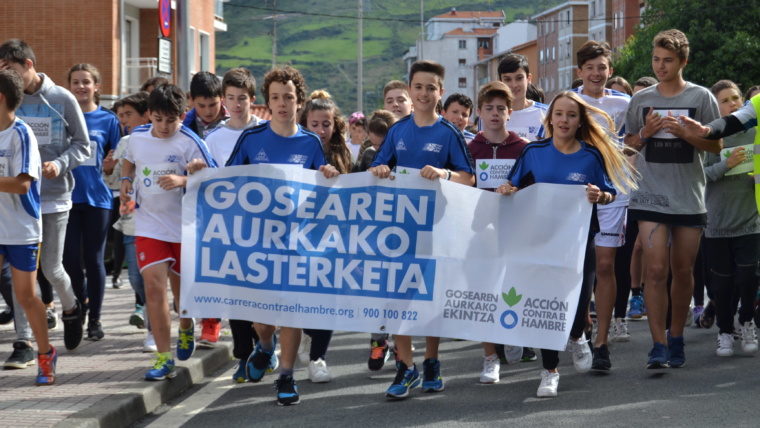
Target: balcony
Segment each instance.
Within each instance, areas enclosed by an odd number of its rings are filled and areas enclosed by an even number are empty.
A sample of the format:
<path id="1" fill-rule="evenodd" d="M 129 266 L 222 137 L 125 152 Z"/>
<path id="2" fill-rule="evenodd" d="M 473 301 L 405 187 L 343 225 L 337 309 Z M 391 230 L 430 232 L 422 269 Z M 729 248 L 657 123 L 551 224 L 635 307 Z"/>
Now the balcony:
<path id="1" fill-rule="evenodd" d="M 142 58 L 127 58 L 126 63 L 123 70 L 125 78 L 125 82 L 123 90 L 125 95 L 139 92 L 140 89 L 145 81 L 157 75 L 158 74 L 157 70 L 158 58 L 153 58 L 146 57 Z"/>
<path id="2" fill-rule="evenodd" d="M 222 31 L 227 32 L 227 25 L 224 21 L 224 9 L 223 5 L 226 0 L 214 0 L 214 27 L 216 31 Z"/>

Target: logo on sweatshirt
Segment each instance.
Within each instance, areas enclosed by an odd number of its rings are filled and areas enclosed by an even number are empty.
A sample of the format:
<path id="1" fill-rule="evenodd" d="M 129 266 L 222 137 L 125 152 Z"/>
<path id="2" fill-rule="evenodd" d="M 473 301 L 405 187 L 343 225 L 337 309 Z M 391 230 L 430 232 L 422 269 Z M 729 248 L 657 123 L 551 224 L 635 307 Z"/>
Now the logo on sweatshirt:
<path id="1" fill-rule="evenodd" d="M 293 153 L 288 160 L 289 163 L 297 164 L 301 164 L 301 165 L 305 163 L 308 157 L 306 155 L 294 154 Z"/>
<path id="2" fill-rule="evenodd" d="M 399 140 L 396 146 L 396 150 L 407 150 L 407 149 L 404 143 L 403 139 Z"/>
<path id="3" fill-rule="evenodd" d="M 427 143 L 423 145 L 422 151 L 437 153 L 441 153 L 440 152 L 443 146 L 441 144 L 431 143 Z"/>
<path id="4" fill-rule="evenodd" d="M 254 159 L 255 161 L 260 162 L 269 162 L 269 159 L 264 149 L 261 149 Z"/>
<path id="5" fill-rule="evenodd" d="M 176 155 L 168 155 L 166 161 L 166 162 L 173 163 L 179 163 L 179 161 L 180 157 Z"/>

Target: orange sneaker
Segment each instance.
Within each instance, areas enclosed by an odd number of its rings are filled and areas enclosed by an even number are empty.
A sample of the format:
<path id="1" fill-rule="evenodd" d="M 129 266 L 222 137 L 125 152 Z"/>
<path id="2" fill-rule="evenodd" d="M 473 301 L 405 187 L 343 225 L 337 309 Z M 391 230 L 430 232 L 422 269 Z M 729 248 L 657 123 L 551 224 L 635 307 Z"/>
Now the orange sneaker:
<path id="1" fill-rule="evenodd" d="M 221 326 L 221 320 L 213 318 L 211 319 L 203 319 L 201 322 L 202 328 L 202 332 L 200 338 L 198 342 L 199 346 L 209 347 L 212 348 L 216 346 L 220 334 Z"/>

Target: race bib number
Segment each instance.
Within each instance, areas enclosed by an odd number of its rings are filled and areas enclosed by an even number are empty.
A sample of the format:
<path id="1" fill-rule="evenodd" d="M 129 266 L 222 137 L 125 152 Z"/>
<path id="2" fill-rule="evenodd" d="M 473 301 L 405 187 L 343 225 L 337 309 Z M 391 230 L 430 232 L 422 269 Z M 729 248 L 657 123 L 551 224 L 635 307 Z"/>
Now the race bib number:
<path id="1" fill-rule="evenodd" d="M 145 165 L 140 171 L 137 171 L 136 175 L 140 180 L 140 192 L 143 194 L 161 194 L 174 191 L 179 191 L 179 187 L 168 191 L 164 190 L 159 186 L 158 181 L 159 178 L 166 175 L 180 175 L 180 169 L 178 163 L 162 163 L 160 164 Z"/>
<path id="2" fill-rule="evenodd" d="M 90 156 L 80 166 L 97 166 L 98 146 L 97 142 L 94 140 L 90 140 L 89 144 L 90 150 Z"/>
<path id="3" fill-rule="evenodd" d="M 5 157 L 0 157 L 0 177 L 8 177 L 10 173 L 9 168 L 9 159 Z"/>
<path id="4" fill-rule="evenodd" d="M 50 145 L 53 141 L 52 136 L 52 119 L 49 117 L 39 117 L 25 116 L 21 119 L 28 124 L 32 129 L 37 140 L 38 146 Z"/>
<path id="5" fill-rule="evenodd" d="M 753 157 L 754 149 L 754 144 L 749 144 L 747 145 L 741 146 L 744 150 L 746 156 L 744 162 L 738 165 L 732 169 L 728 171 L 725 175 L 735 175 L 747 173 L 750 173 L 754 171 L 754 161 Z M 730 157 L 731 153 L 735 148 L 724 148 L 720 153 L 721 161 L 725 161 Z"/>
<path id="6" fill-rule="evenodd" d="M 477 169 L 477 187 L 483 189 L 493 189 L 507 183 L 507 178 L 511 170 L 515 163 L 515 159 L 480 159 L 476 161 Z"/>

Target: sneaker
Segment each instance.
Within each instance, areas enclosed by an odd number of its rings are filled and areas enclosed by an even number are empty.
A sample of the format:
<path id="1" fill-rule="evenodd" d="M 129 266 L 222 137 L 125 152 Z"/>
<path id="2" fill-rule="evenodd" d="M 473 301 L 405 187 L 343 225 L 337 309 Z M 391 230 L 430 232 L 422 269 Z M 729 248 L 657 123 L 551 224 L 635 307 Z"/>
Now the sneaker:
<path id="1" fill-rule="evenodd" d="M 51 330 L 55 330 L 57 327 L 57 315 L 55 309 L 56 308 L 51 308 L 47 307 L 46 310 L 47 321 L 48 329 Z"/>
<path id="2" fill-rule="evenodd" d="M 152 362 L 154 367 L 145 373 L 145 380 L 158 381 L 168 378 L 172 378 L 176 376 L 175 363 L 173 359 L 171 358 L 169 353 L 156 353 L 157 357 Z"/>
<path id="3" fill-rule="evenodd" d="M 693 309 L 693 325 L 698 328 L 701 328 L 700 317 L 704 310 L 703 306 L 699 305 L 695 305 Z"/>
<path id="4" fill-rule="evenodd" d="M 594 349 L 593 356 L 593 360 L 591 368 L 595 370 L 602 370 L 607 371 L 611 369 L 611 365 L 610 356 L 609 350 L 606 344 L 604 344 Z"/>
<path id="5" fill-rule="evenodd" d="M 144 305 L 135 304 L 135 310 L 131 316 L 130 315 L 129 324 L 134 326 L 138 328 L 138 329 L 142 329 L 146 328 L 144 316 Z"/>
<path id="6" fill-rule="evenodd" d="M 153 333 L 149 331 L 146 336 L 143 343 L 143 352 L 157 353 L 157 347 Z"/>
<path id="7" fill-rule="evenodd" d="M 529 362 L 536 361 L 537 357 L 535 351 L 530 347 L 523 347 L 523 353 L 521 361 L 524 362 Z"/>
<path id="8" fill-rule="evenodd" d="M 0 312 L 0 325 L 5 325 L 9 324 L 13 321 L 14 317 L 13 310 L 9 308 L 7 308 L 2 312 Z"/>
<path id="9" fill-rule="evenodd" d="M 641 319 L 644 315 L 644 301 L 642 295 L 632 296 L 629 301 L 629 305 L 628 318 L 635 319 Z"/>
<path id="10" fill-rule="evenodd" d="M 732 335 L 727 333 L 719 333 L 717 337 L 717 344 L 716 355 L 720 357 L 729 357 L 734 355 L 734 340 Z"/>
<path id="11" fill-rule="evenodd" d="M 97 320 L 90 320 L 88 324 L 87 331 L 88 336 L 87 339 L 89 340 L 96 341 L 101 339 L 104 337 L 104 333 L 102 329 L 101 323 Z"/>
<path id="12" fill-rule="evenodd" d="M 74 350 L 80 345 L 83 338 L 83 316 L 82 305 L 76 300 L 76 306 L 73 312 L 66 314 L 64 311 L 61 318 L 64 330 L 64 345 L 67 350 Z"/>
<path id="13" fill-rule="evenodd" d="M 444 390 L 444 382 L 443 382 L 440 370 L 440 361 L 437 359 L 427 359 L 423 361 L 423 373 L 422 392 L 439 392 Z"/>
<path id="14" fill-rule="evenodd" d="M 519 346 L 504 345 L 504 349 L 507 363 L 510 364 L 514 364 L 521 361 L 523 353 L 523 347 Z"/>
<path id="15" fill-rule="evenodd" d="M 687 327 L 693 324 L 694 323 L 694 319 L 695 311 L 696 307 L 690 305 L 687 314 L 685 322 L 685 327 Z"/>
<path id="16" fill-rule="evenodd" d="M 716 308 L 714 303 L 711 299 L 701 312 L 699 319 L 700 326 L 703 328 L 708 329 L 714 324 L 715 320 L 716 312 Z"/>
<path id="17" fill-rule="evenodd" d="M 310 358 L 310 354 L 312 339 L 310 335 L 303 333 L 302 336 L 298 351 L 298 358 L 301 363 L 305 365 L 309 364 L 311 360 Z"/>
<path id="18" fill-rule="evenodd" d="M 649 359 L 647 365 L 647 369 L 654 369 L 667 368 L 669 363 L 668 363 L 670 356 L 668 348 L 663 344 L 659 343 L 655 343 L 653 347 L 649 353 Z"/>
<path id="19" fill-rule="evenodd" d="M 261 348 L 260 343 L 257 343 L 252 353 L 247 360 L 246 367 L 248 378 L 251 382 L 260 382 L 265 373 L 275 370 L 279 363 L 275 351 L 277 342 L 276 335 L 273 335 L 273 347 L 271 351 L 266 351 Z"/>
<path id="20" fill-rule="evenodd" d="M 20 340 L 13 343 L 13 351 L 10 357 L 5 361 L 4 366 L 5 369 L 22 369 L 35 364 L 35 353 L 31 345 L 30 345 L 24 340 Z"/>
<path id="21" fill-rule="evenodd" d="M 744 353 L 753 354 L 757 352 L 758 348 L 758 342 L 754 323 L 751 321 L 747 321 L 740 329 L 742 349 Z"/>
<path id="22" fill-rule="evenodd" d="M 112 287 L 115 289 L 119 289 L 123 286 L 123 282 L 121 278 L 117 277 L 113 277 L 112 280 Z"/>
<path id="23" fill-rule="evenodd" d="M 613 330 L 612 341 L 617 342 L 626 342 L 630 341 L 630 336 L 625 318 L 615 318 L 613 326 Z"/>
<path id="24" fill-rule="evenodd" d="M 537 397 L 556 397 L 557 393 L 559 378 L 559 373 L 552 373 L 542 369 L 541 374 L 541 383 L 537 391 Z"/>
<path id="25" fill-rule="evenodd" d="M 493 355 L 488 357 L 484 357 L 483 368 L 479 379 L 479 383 L 485 384 L 489 384 L 498 383 L 500 378 L 500 363 L 499 359 L 497 355 Z"/>
<path id="26" fill-rule="evenodd" d="M 194 319 L 191 318 L 191 326 L 186 329 L 179 328 L 178 338 L 176 350 L 178 360 L 183 361 L 188 360 L 193 355 L 195 348 L 194 325 Z"/>
<path id="27" fill-rule="evenodd" d="M 370 356 L 368 362 L 368 366 L 369 370 L 374 371 L 379 371 L 384 365 L 390 357 L 388 341 L 386 340 L 381 341 L 371 340 L 371 351 Z"/>
<path id="28" fill-rule="evenodd" d="M 668 347 L 670 355 L 669 364 L 671 368 L 682 368 L 685 364 L 684 340 L 683 336 L 677 337 L 672 337 L 668 331 Z"/>
<path id="29" fill-rule="evenodd" d="M 238 366 L 235 372 L 232 376 L 233 382 L 238 383 L 244 383 L 247 381 L 246 364 L 246 360 L 242 359 L 238 361 Z"/>
<path id="30" fill-rule="evenodd" d="M 56 378 L 57 350 L 51 344 L 50 346 L 51 350 L 46 354 L 38 354 L 38 375 L 36 381 L 36 385 L 54 385 Z"/>
<path id="31" fill-rule="evenodd" d="M 589 316 L 593 319 L 597 318 L 597 315 L 595 307 L 595 302 L 592 300 L 590 303 L 589 312 Z"/>
<path id="32" fill-rule="evenodd" d="M 221 329 L 221 319 L 211 318 L 205 319 L 205 318 L 201 320 L 202 332 L 198 342 L 199 346 L 210 348 L 216 347 L 220 333 Z"/>
<path id="33" fill-rule="evenodd" d="M 327 383 L 331 381 L 331 375 L 324 360 L 321 358 L 315 361 L 310 361 L 309 366 L 308 364 L 309 380 L 313 383 Z"/>
<path id="34" fill-rule="evenodd" d="M 275 387 L 277 390 L 277 399 L 278 405 L 292 405 L 299 404 L 300 401 L 296 384 L 292 376 L 280 376 L 275 382 Z"/>
<path id="35" fill-rule="evenodd" d="M 579 373 L 583 373 L 587 372 L 591 369 L 592 361 L 592 352 L 587 344 L 588 340 L 580 339 L 576 341 L 569 337 L 565 351 L 572 352 L 574 365 L 576 369 Z"/>
<path id="36" fill-rule="evenodd" d="M 416 387 L 420 384 L 419 373 L 415 365 L 413 364 L 412 368 L 408 368 L 403 362 L 399 362 L 397 374 L 393 382 L 386 391 L 386 397 L 391 398 L 406 398 L 410 389 Z"/>
<path id="37" fill-rule="evenodd" d="M 395 362 L 395 365 L 397 369 L 399 368 L 402 361 L 397 348 L 394 343 L 392 350 Z"/>

